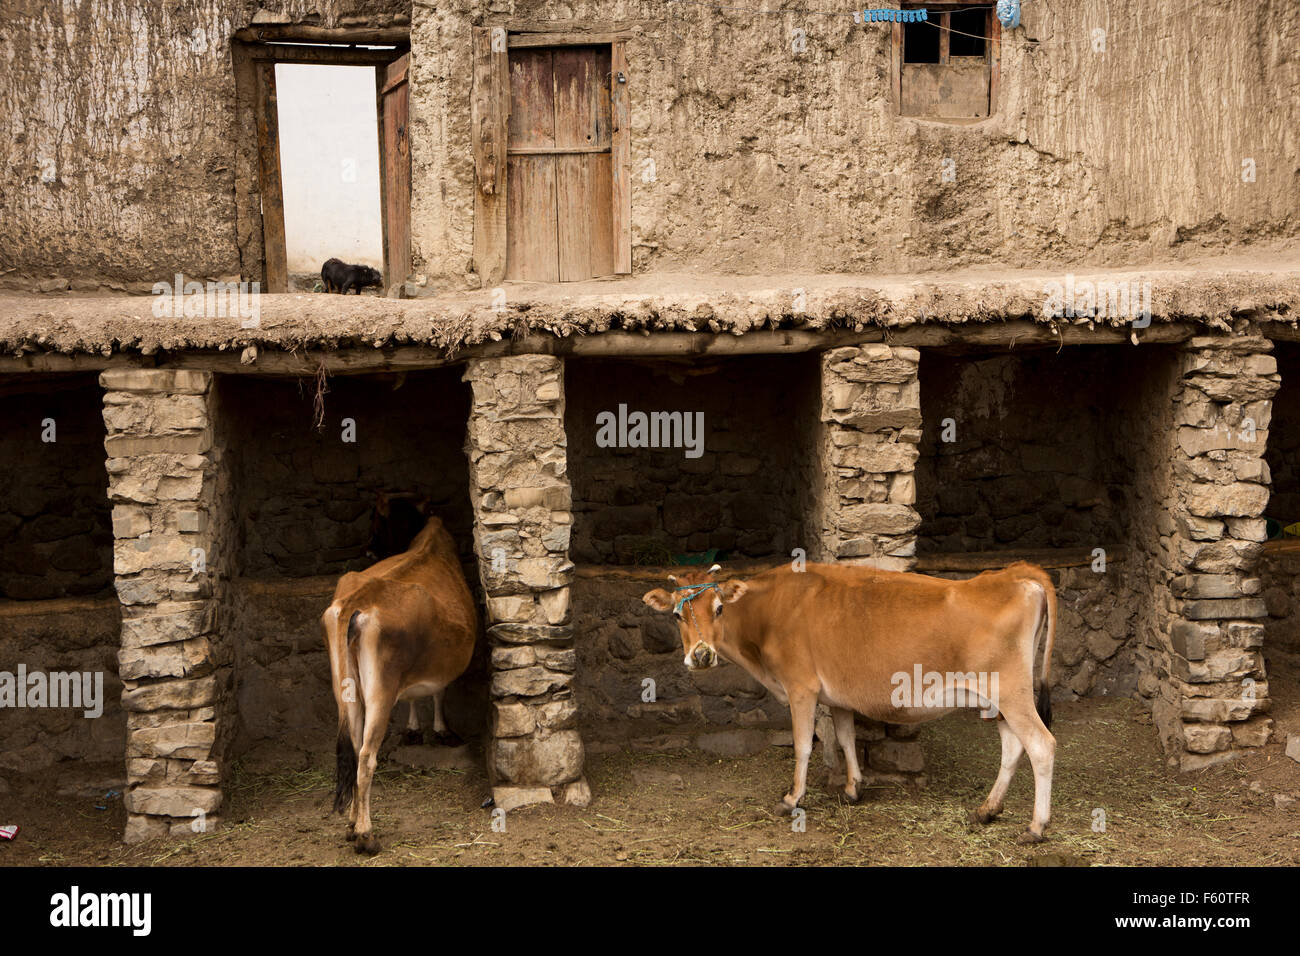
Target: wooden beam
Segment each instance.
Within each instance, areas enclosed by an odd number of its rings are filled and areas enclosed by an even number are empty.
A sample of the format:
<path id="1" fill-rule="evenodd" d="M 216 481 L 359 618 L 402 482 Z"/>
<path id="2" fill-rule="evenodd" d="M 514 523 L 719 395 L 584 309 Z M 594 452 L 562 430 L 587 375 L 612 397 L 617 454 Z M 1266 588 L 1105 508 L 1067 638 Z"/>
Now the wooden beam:
<path id="1" fill-rule="evenodd" d="M 632 273 L 631 231 L 630 86 L 630 79 L 625 42 L 614 42 L 611 48 L 611 63 L 612 157 L 613 210 L 612 219 L 614 254 L 614 270 L 616 274 L 628 274 Z"/>
<path id="2" fill-rule="evenodd" d="M 342 48 L 246 45 L 249 58 L 259 63 L 267 61 L 335 65 L 357 65 L 382 66 L 403 55 L 405 50 L 370 51 Z"/>
<path id="3" fill-rule="evenodd" d="M 258 83 L 258 94 L 256 103 L 264 257 L 263 292 L 274 293 L 288 291 L 287 256 L 278 134 L 278 119 L 274 62 L 263 61 L 256 64 Z"/>
<path id="4" fill-rule="evenodd" d="M 409 45 L 410 29 L 406 26 L 384 27 L 351 27 L 333 28 L 296 24 L 261 24 L 238 29 L 233 35 L 233 39 L 253 43 L 285 42 L 393 45 Z"/>
<path id="5" fill-rule="evenodd" d="M 1092 548 L 1063 548 L 1059 549 L 1015 549 L 979 552 L 918 554 L 914 570 L 925 573 L 945 571 L 974 573 L 1004 568 L 1018 561 L 1026 561 L 1046 569 L 1058 569 L 1090 566 L 1094 559 Z M 1107 564 L 1121 562 L 1127 557 L 1124 549 L 1117 547 L 1105 547 Z"/>
<path id="6" fill-rule="evenodd" d="M 1295 342 L 1300 341 L 1300 327 L 1280 322 L 1268 322 L 1261 325 L 1264 336 L 1273 341 Z"/>
<path id="7" fill-rule="evenodd" d="M 1130 341 L 1126 330 L 1064 328 L 1064 342 L 1048 328 L 1028 321 L 950 326 L 926 325 L 888 331 L 877 328 L 855 331 L 762 330 L 738 336 L 727 333 L 655 333 L 648 335 L 620 332 L 567 336 L 535 335 L 468 346 L 450 357 L 434 346 L 383 348 L 310 349 L 300 352 L 275 351 L 264 347 L 253 364 L 241 364 L 239 349 L 161 353 L 147 357 L 131 354 L 110 356 L 34 353 L 18 358 L 0 357 L 0 373 L 93 371 L 111 367 L 149 367 L 206 369 L 225 374 L 280 375 L 296 376 L 314 373 L 322 363 L 329 374 L 358 374 L 443 367 L 470 359 L 525 354 L 616 358 L 623 357 L 679 359 L 816 352 L 844 346 L 884 342 L 896 346 L 957 350 L 1092 345 L 1127 345 Z M 1141 331 L 1139 341 L 1144 344 L 1176 343 L 1188 340 L 1199 331 L 1188 324 L 1161 324 Z"/>
<path id="8" fill-rule="evenodd" d="M 891 84 L 893 99 L 894 115 L 902 115 L 902 99 L 901 82 L 903 51 L 903 24 L 895 22 L 892 26 L 891 41 L 892 52 L 891 61 Z"/>
<path id="9" fill-rule="evenodd" d="M 577 45 L 602 45 L 622 42 L 632 38 L 632 33 L 624 31 L 616 33 L 513 33 L 508 36 L 508 46 L 514 48 L 568 46 Z"/>
<path id="10" fill-rule="evenodd" d="M 501 28 L 475 27 L 473 33 L 473 81 L 471 101 L 471 129 L 475 174 L 474 267 L 484 287 L 494 287 L 505 279 L 507 263 L 507 155 L 509 128 L 510 92 L 508 53 L 503 43 L 498 50 L 493 48 L 493 31 Z"/>

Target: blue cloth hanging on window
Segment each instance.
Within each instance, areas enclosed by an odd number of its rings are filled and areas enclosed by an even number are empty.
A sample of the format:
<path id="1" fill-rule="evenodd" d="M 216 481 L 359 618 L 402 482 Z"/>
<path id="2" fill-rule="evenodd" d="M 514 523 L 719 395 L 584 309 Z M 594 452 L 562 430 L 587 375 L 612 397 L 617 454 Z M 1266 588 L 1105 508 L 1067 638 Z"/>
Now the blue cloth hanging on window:
<path id="1" fill-rule="evenodd" d="M 883 22 L 910 23 L 927 21 L 928 15 L 926 9 L 917 9 L 909 10 L 876 8 L 864 10 L 862 16 L 863 22 Z"/>
<path id="2" fill-rule="evenodd" d="M 1004 28 L 1012 29 L 1020 26 L 1020 0 L 998 0 L 996 7 L 996 16 Z"/>

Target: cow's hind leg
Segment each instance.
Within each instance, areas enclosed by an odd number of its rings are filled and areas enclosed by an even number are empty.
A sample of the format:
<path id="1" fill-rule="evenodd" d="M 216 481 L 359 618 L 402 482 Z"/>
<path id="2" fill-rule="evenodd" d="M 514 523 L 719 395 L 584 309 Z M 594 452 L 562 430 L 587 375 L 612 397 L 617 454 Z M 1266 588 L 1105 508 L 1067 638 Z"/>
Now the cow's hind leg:
<path id="1" fill-rule="evenodd" d="M 410 709 L 406 729 L 403 735 L 403 743 L 406 745 L 418 745 L 423 743 L 423 737 L 420 731 L 416 700 L 413 699 L 409 701 Z"/>
<path id="2" fill-rule="evenodd" d="M 816 693 L 796 691 L 788 693 L 791 713 L 796 765 L 792 789 L 776 806 L 775 811 L 780 814 L 791 814 L 805 794 L 808 765 L 812 750 L 816 709 L 818 698 Z"/>
<path id="3" fill-rule="evenodd" d="M 364 852 L 373 855 L 379 852 L 380 845 L 373 835 L 370 807 L 371 786 L 377 765 L 379 753 L 395 701 L 395 696 L 381 691 L 374 700 L 367 699 L 365 727 L 363 739 L 358 756 L 358 778 L 355 802 L 356 813 L 354 849 L 359 853 Z"/>
<path id="4" fill-rule="evenodd" d="M 450 730 L 444 718 L 443 704 L 445 689 L 433 693 L 434 705 L 434 738 L 437 745 L 448 747 L 461 747 L 464 742 L 460 737 Z"/>
<path id="5" fill-rule="evenodd" d="M 988 824 L 1001 812 L 1006 794 L 1016 769 L 1024 752 L 1024 747 L 1020 740 L 1000 716 L 996 721 L 1001 741 L 1001 763 L 999 773 L 989 794 L 983 804 L 971 813 L 971 821 L 981 824 Z"/>
<path id="6" fill-rule="evenodd" d="M 862 777 L 856 755 L 854 714 L 852 710 L 832 707 L 831 713 L 834 724 L 834 732 L 840 748 L 843 752 L 846 766 L 846 782 L 844 790 L 845 798 L 851 803 L 856 803 L 861 799 L 860 785 Z M 825 745 L 830 745 L 828 740 Z"/>
<path id="7" fill-rule="evenodd" d="M 1035 799 L 1033 815 L 1029 828 L 1017 838 L 1017 843 L 1028 844 L 1041 842 L 1044 838 L 1044 831 L 1049 821 L 1055 746 L 1055 738 L 1046 727 L 1036 711 L 1031 700 L 1027 695 L 1024 700 L 1002 711 L 1011 730 L 1020 740 L 1029 758 L 1033 770 L 1035 785 Z"/>

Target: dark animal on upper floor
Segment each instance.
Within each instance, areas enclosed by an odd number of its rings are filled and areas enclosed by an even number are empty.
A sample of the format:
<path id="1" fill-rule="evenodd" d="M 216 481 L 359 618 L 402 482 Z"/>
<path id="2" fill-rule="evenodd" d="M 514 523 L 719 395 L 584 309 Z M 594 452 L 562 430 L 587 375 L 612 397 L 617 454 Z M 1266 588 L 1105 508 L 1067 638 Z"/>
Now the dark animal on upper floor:
<path id="1" fill-rule="evenodd" d="M 331 258 L 324 263 L 321 270 L 321 276 L 327 292 L 345 294 L 354 289 L 359 296 L 362 288 L 370 286 L 383 286 L 383 277 L 379 271 L 369 266 L 347 264 L 336 258 Z"/>

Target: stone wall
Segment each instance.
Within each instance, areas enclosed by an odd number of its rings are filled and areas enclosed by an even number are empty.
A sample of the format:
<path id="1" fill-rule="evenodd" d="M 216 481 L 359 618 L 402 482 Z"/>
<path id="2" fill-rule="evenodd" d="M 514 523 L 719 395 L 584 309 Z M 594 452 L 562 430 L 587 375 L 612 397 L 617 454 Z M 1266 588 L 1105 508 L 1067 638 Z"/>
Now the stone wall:
<path id="1" fill-rule="evenodd" d="M 92 681 L 102 682 L 101 715 L 87 718 L 85 707 L 6 708 L 0 711 L 0 770 L 31 773 L 63 760 L 122 762 L 126 738 L 126 720 L 122 705 L 122 683 L 118 676 L 118 654 L 120 611 L 112 596 L 101 598 L 68 598 L 36 602 L 0 601 L 0 672 L 16 673 L 20 663 L 30 676 L 33 672 L 92 675 Z"/>
<path id="2" fill-rule="evenodd" d="M 1266 546 L 1259 562 L 1258 571 L 1269 619 L 1266 624 L 1266 648 L 1276 647 L 1300 654 L 1300 542 L 1290 539 Z"/>
<path id="3" fill-rule="evenodd" d="M 914 507 L 916 491 L 914 473 L 921 433 L 920 384 L 917 375 L 919 353 L 916 349 L 869 345 L 835 349 L 822 354 L 822 428 L 819 434 L 822 454 L 820 508 L 822 537 L 815 556 L 821 560 L 869 564 L 885 569 L 908 570 L 916 558 L 916 529 L 921 521 Z"/>
<path id="4" fill-rule="evenodd" d="M 295 751 L 317 758 L 333 753 L 337 730 L 337 710 L 331 687 L 330 663 L 321 634 L 320 616 L 332 599 L 337 579 L 334 575 L 306 578 L 239 578 L 232 582 L 229 627 L 236 642 L 238 730 L 231 754 L 237 757 L 262 744 L 271 745 L 271 754 Z M 468 669 L 447 689 L 443 711 L 449 727 L 464 739 L 480 738 L 485 731 L 487 716 L 487 649 L 480 639 Z M 394 732 L 405 727 L 408 703 L 396 705 L 389 723 Z M 421 727 L 431 727 L 432 702 L 420 700 Z"/>
<path id="5" fill-rule="evenodd" d="M 1269 471 L 1263 456 L 1269 434 L 1271 401 L 1279 380 L 1271 344 L 1243 321 L 1235 334 L 1193 338 L 1162 378 L 1167 398 L 1152 404 L 1147 439 L 1137 445 L 1155 460 L 1145 479 L 1151 499 L 1165 503 L 1154 530 L 1134 528 L 1136 553 L 1143 556 L 1147 577 L 1144 591 L 1157 598 L 1140 606 L 1139 691 L 1148 699 L 1165 750 L 1180 769 L 1193 770 L 1234 758 L 1241 748 L 1263 745 L 1271 733 L 1267 682 L 1261 650 L 1266 612 L 1261 581 L 1255 574 L 1265 536 L 1264 509 L 1268 500 Z"/>
<path id="6" fill-rule="evenodd" d="M 532 802 L 561 801 L 585 805 L 591 794 L 583 775 L 584 754 L 572 684 L 577 663 L 570 620 L 570 580 L 573 569 L 568 554 L 572 518 L 564 423 L 564 365 L 555 357 L 530 355 L 469 361 L 464 375 L 474 391 L 467 446 L 470 463 L 470 494 L 474 512 L 474 542 L 487 605 L 491 708 L 487 763 L 497 805 L 506 808 Z"/>
<path id="7" fill-rule="evenodd" d="M 367 554 L 379 492 L 423 494 L 460 544 L 472 579 L 467 465 L 463 449 L 470 395 L 454 369 L 381 376 L 340 376 L 329 379 L 323 399 L 323 425 L 316 428 L 315 380 L 272 380 L 237 376 L 218 380 L 230 427 L 236 514 L 238 521 L 239 575 L 247 577 L 304 577 L 358 570 L 374 562 Z"/>
<path id="8" fill-rule="evenodd" d="M 917 507 L 923 517 L 919 546 L 923 551 L 955 552 L 1039 548 L 1094 547 L 1119 540 L 1118 492 L 1113 499 L 1110 488 L 1126 481 L 1127 450 L 1112 447 L 1117 417 L 1138 411 L 1121 407 L 1115 383 L 1136 370 L 1131 347 L 1084 347 L 977 355 L 925 352 L 921 364 L 922 404 L 925 426 L 917 472 Z"/>
<path id="9" fill-rule="evenodd" d="M 1276 342 L 1274 354 L 1283 378 L 1281 386 L 1273 400 L 1273 426 L 1270 430 L 1266 459 L 1271 476 L 1271 484 L 1268 515 L 1278 521 L 1283 527 L 1300 522 L 1300 384 L 1296 380 L 1300 375 L 1300 342 Z"/>
<path id="10" fill-rule="evenodd" d="M 663 569 L 626 570 L 582 567 L 571 587 L 574 598 L 573 622 L 578 664 L 574 687 L 580 701 L 579 726 L 590 749 L 611 750 L 632 746 L 643 751 L 693 748 L 725 757 L 753 753 L 770 746 L 792 746 L 790 711 L 736 664 L 724 661 L 715 668 L 692 671 L 683 666 L 681 641 L 672 616 L 647 607 L 640 598 L 646 591 L 665 585 Z M 858 741 L 865 750 L 861 760 L 870 782 L 913 780 L 923 768 L 923 756 L 913 728 L 889 728 L 859 716 Z M 834 738 L 827 719 L 818 721 L 817 732 L 823 743 Z M 755 567 L 733 575 L 724 569 L 723 577 L 746 577 L 762 569 Z"/>
<path id="11" fill-rule="evenodd" d="M 720 560 L 788 554 L 796 545 L 806 548 L 814 533 L 808 521 L 807 475 L 817 423 L 818 371 L 815 356 L 758 357 L 711 363 L 689 363 L 570 360 L 566 363 L 566 426 L 574 499 L 572 558 L 579 563 L 668 565 L 676 555 L 718 550 Z M 683 448 L 600 447 L 596 417 L 603 412 L 617 413 L 621 404 L 631 412 L 678 412 L 685 416 L 703 415 L 704 433 L 698 458 Z"/>
<path id="12" fill-rule="evenodd" d="M 120 369 L 102 372 L 109 495 L 113 504 L 114 566 L 122 616 L 119 673 L 124 685 L 121 704 L 127 713 L 127 841 L 209 829 L 218 822 L 227 748 L 234 731 L 231 690 L 233 649 L 225 607 L 231 564 L 230 474 L 224 450 L 232 437 L 224 431 L 211 372 Z"/>
<path id="13" fill-rule="evenodd" d="M 1094 562 L 1045 568 L 1055 585 L 1058 601 L 1058 622 L 1054 645 L 1051 674 L 1053 700 L 1071 700 L 1089 696 L 1133 697 L 1138 689 L 1135 640 L 1137 609 L 1143 600 L 1130 569 L 1120 555 L 1110 555 L 1104 568 Z M 918 570 L 946 579 L 968 578 L 978 572 L 945 570 L 940 556 L 928 556 L 920 560 Z"/>
<path id="14" fill-rule="evenodd" d="M 8 379 L 0 392 L 0 461 L 7 465 L 0 469 L 0 598 L 35 600 L 105 592 L 112 584 L 112 531 L 101 451 L 104 438 L 101 395 L 93 376 L 68 375 L 51 378 L 33 375 Z"/>

